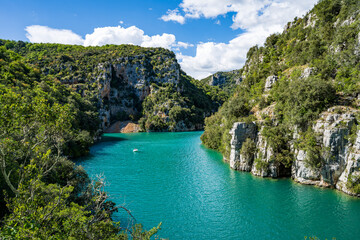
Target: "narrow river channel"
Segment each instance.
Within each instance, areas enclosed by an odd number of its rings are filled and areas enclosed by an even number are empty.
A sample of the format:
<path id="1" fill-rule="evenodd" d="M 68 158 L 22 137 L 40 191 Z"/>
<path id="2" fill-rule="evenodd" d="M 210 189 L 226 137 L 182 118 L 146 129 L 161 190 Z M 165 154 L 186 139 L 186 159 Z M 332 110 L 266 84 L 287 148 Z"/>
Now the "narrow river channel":
<path id="1" fill-rule="evenodd" d="M 92 147 L 90 156 L 80 159 L 77 163 L 83 166 L 93 179 L 97 174 L 103 174 L 106 178 L 108 185 L 106 189 L 115 203 L 125 205 L 140 222 L 148 229 L 162 222 L 162 230 L 157 234 L 161 237 L 171 239 L 194 239 L 198 240 L 219 239 L 297 239 L 302 240 L 306 236 L 316 236 L 320 239 L 360 239 L 360 200 L 334 190 L 297 184 L 289 179 L 266 179 L 255 177 L 248 173 L 234 171 L 223 161 L 221 154 L 203 147 L 199 138 L 202 132 L 187 132 L 185 133 L 148 133 L 126 134 L 105 134 L 102 141 Z M 120 212 L 115 215 L 117 221 L 127 222 L 127 213 Z M 136 147 L 139 151 L 133 152 Z"/>

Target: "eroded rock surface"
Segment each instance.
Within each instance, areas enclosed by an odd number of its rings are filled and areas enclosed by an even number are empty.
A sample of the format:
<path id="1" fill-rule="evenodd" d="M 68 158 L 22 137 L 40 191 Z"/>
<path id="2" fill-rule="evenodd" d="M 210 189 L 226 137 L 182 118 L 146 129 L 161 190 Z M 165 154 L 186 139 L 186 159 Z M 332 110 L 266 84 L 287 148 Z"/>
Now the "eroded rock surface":
<path id="1" fill-rule="evenodd" d="M 296 149 L 292 143 L 291 153 L 294 157 L 291 169 L 291 177 L 296 181 L 303 184 L 310 184 L 325 187 L 333 187 L 352 195 L 360 195 L 354 191 L 354 187 L 360 180 L 360 131 L 352 132 L 356 123 L 355 115 L 359 110 L 338 106 L 333 107 L 322 113 L 320 117 L 314 124 L 312 128 L 317 137 L 317 142 L 321 143 L 321 166 L 315 167 L 308 163 L 308 154 L 305 149 Z M 244 171 L 251 171 L 251 173 L 258 176 L 275 178 L 284 176 L 284 171 L 283 166 L 275 161 L 273 151 L 261 133 L 261 123 L 252 123 L 236 122 L 230 132 L 232 137 L 231 142 L 230 167 L 237 170 Z M 256 149 L 253 158 L 245 158 L 241 152 L 242 145 L 248 137 L 256 143 Z M 295 133 L 292 141 L 296 141 L 299 135 Z"/>
<path id="2" fill-rule="evenodd" d="M 278 77 L 274 75 L 267 77 L 265 85 L 265 91 L 270 91 L 271 89 L 278 79 Z"/>
<path id="3" fill-rule="evenodd" d="M 249 159 L 244 156 L 245 155 L 240 154 L 240 151 L 244 142 L 248 139 L 248 138 L 255 142 L 257 135 L 256 124 L 254 123 L 246 123 L 243 122 L 239 123 L 235 123 L 232 128 L 230 132 L 232 136 L 231 142 L 230 165 L 233 168 L 237 170 L 246 171 L 250 171 L 251 169 L 253 159 Z"/>

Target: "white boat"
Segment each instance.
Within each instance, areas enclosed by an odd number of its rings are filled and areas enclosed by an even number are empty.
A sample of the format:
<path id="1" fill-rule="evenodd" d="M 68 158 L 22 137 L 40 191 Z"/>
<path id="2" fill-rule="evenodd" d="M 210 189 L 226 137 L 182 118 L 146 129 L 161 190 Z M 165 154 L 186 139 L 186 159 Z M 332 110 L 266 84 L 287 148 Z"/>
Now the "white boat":
<path id="1" fill-rule="evenodd" d="M 133 148 L 133 152 L 138 152 L 139 150 L 135 148 L 134 150 Z"/>

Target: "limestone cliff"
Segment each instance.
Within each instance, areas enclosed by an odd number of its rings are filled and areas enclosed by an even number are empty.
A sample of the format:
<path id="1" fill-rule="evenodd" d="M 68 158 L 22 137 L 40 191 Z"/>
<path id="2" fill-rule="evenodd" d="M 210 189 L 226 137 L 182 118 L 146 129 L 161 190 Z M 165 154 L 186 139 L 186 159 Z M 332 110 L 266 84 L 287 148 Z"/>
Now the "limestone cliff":
<path id="1" fill-rule="evenodd" d="M 181 71 L 174 52 L 161 48 L 146 48 L 134 45 L 110 45 L 91 47 L 87 47 L 71 45 L 29 43 L 10 41 L 0 39 L 0 46 L 7 45 L 14 51 L 24 57 L 24 61 L 28 63 L 42 73 L 47 81 L 53 81 L 59 84 L 66 85 L 80 94 L 84 101 L 98 111 L 101 122 L 97 136 L 103 131 L 118 130 L 121 122 L 128 121 L 140 125 L 136 127 L 132 130 L 140 129 L 144 131 L 182 131 L 203 129 L 204 118 L 217 110 L 226 99 L 223 92 L 218 88 L 202 84 Z"/>
<path id="2" fill-rule="evenodd" d="M 359 109 L 360 86 L 359 82 L 360 74 L 359 68 L 360 60 L 359 50 L 360 42 L 360 1 L 342 0 L 324 0 L 318 2 L 307 14 L 288 23 L 282 33 L 269 35 L 263 46 L 254 46 L 247 52 L 245 65 L 240 69 L 220 74 L 224 76 L 236 75 L 241 77 L 241 82 L 232 95 L 223 105 L 217 113 L 206 119 L 205 131 L 201 138 L 202 142 L 208 147 L 220 151 L 229 162 L 232 168 L 264 177 L 291 177 L 297 182 L 335 188 L 350 194 L 360 195 L 359 156 L 359 139 L 358 124 L 360 120 Z M 224 83 L 219 73 L 202 81 L 209 83 Z"/>
<path id="3" fill-rule="evenodd" d="M 119 58 L 108 62 L 99 64 L 97 67 L 98 76 L 95 78 L 98 85 L 98 98 L 100 105 L 100 114 L 102 117 L 102 125 L 103 129 L 107 128 L 116 120 L 124 120 L 120 117 L 130 116 L 135 117 L 141 114 L 142 109 L 141 104 L 147 96 L 153 93 L 151 83 L 162 84 L 167 83 L 177 85 L 180 80 L 180 67 L 176 60 L 173 56 L 165 55 L 161 55 L 154 59 L 145 55 Z"/>
<path id="4" fill-rule="evenodd" d="M 119 129 L 111 125 L 119 125 L 121 121 L 129 121 L 138 122 L 139 126 L 136 130 L 147 131 L 186 131 L 203 130 L 204 118 L 217 110 L 220 104 L 214 96 L 210 97 L 204 89 L 194 83 L 192 78 L 182 72 L 174 54 L 169 51 L 158 54 L 146 54 L 124 57 L 111 60 L 97 65 L 96 74 L 96 82 L 98 86 L 98 98 L 100 115 L 102 119 L 102 128 L 107 132 L 113 129 Z"/>
<path id="5" fill-rule="evenodd" d="M 234 71 L 224 72 L 218 72 L 205 78 L 201 80 L 200 81 L 205 84 L 218 87 L 229 93 L 233 93 L 235 88 L 239 85 L 240 85 L 243 79 L 241 73 L 242 75 L 242 72 L 238 70 L 232 70 Z"/>
<path id="6" fill-rule="evenodd" d="M 230 132 L 230 133 L 232 137 L 231 142 L 230 165 L 232 168 L 237 170 L 244 171 L 250 171 L 252 166 L 253 160 L 253 156 L 247 157 L 249 156 L 245 156 L 245 154 L 241 154 L 240 151 L 244 142 L 248 139 L 252 140 L 250 141 L 255 141 L 257 137 L 257 131 L 256 124 L 252 123 L 235 123 L 233 127 Z"/>
<path id="7" fill-rule="evenodd" d="M 293 139 L 289 143 L 292 152 L 288 155 L 294 156 L 293 162 L 291 168 L 291 177 L 296 181 L 303 184 L 310 184 L 319 186 L 336 188 L 348 194 L 360 196 L 359 192 L 354 190 L 354 186 L 359 182 L 360 176 L 360 131 L 353 132 L 356 121 L 355 115 L 359 112 L 354 109 L 336 106 L 338 107 L 333 107 L 322 113 L 320 118 L 313 124 L 312 129 L 316 133 L 317 139 L 321 147 L 321 164 L 316 167 L 312 166 L 309 162 L 309 154 L 306 149 L 296 146 L 299 136 L 295 131 L 293 135 Z M 232 138 L 231 143 L 230 166 L 231 168 L 242 171 L 251 171 L 251 173 L 258 176 L 275 178 L 285 176 L 284 171 L 284 166 L 273 160 L 273 151 L 262 134 L 262 121 L 255 123 L 235 122 L 230 132 Z M 242 153 L 242 145 L 248 138 L 256 144 L 256 149 L 253 154 L 255 160 L 245 157 Z"/>

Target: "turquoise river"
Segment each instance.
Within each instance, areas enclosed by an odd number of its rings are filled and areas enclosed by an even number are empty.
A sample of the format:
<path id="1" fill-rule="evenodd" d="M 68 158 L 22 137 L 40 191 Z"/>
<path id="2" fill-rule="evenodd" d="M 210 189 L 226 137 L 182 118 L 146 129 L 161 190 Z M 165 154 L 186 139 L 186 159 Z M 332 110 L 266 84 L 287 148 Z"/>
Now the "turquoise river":
<path id="1" fill-rule="evenodd" d="M 360 199 L 355 198 L 334 190 L 297 184 L 289 179 L 265 179 L 253 176 L 251 174 L 232 170 L 227 163 L 223 162 L 221 154 L 201 146 L 200 136 L 202 132 L 187 132 L 185 133 L 148 133 L 126 134 L 105 134 L 102 141 L 94 145 L 89 156 L 78 161 L 88 172 L 92 178 L 100 174 L 106 177 L 108 191 L 113 201 L 130 209 L 137 221 L 142 223 L 148 229 L 162 222 L 162 229 L 157 233 L 161 238 L 178 239 L 276 239 L 302 239 L 306 236 L 316 236 L 320 239 L 360 239 Z M 114 217 L 125 225 L 129 220 L 125 211 L 119 211 Z M 136 147 L 140 152 L 132 152 Z"/>

